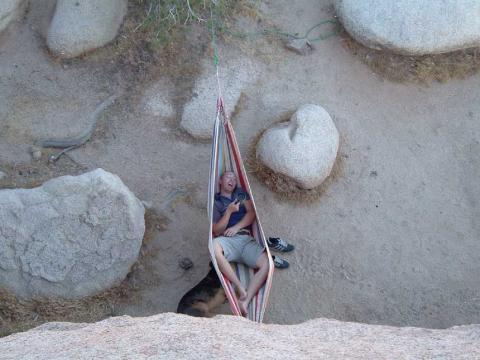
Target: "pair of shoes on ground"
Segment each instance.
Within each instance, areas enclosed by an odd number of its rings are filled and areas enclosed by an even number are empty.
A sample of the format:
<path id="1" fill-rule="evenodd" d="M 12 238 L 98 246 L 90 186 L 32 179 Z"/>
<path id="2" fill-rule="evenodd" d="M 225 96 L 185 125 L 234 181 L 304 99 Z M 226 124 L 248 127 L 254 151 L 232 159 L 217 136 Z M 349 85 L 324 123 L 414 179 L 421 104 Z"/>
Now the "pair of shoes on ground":
<path id="1" fill-rule="evenodd" d="M 270 237 L 267 241 L 267 243 L 270 249 L 275 250 L 281 252 L 288 252 L 293 251 L 294 247 L 293 245 L 288 243 L 282 239 L 280 238 L 276 238 Z M 277 256 L 273 255 L 272 256 L 275 268 L 281 269 L 285 269 L 289 267 L 289 262 L 286 260 Z"/>

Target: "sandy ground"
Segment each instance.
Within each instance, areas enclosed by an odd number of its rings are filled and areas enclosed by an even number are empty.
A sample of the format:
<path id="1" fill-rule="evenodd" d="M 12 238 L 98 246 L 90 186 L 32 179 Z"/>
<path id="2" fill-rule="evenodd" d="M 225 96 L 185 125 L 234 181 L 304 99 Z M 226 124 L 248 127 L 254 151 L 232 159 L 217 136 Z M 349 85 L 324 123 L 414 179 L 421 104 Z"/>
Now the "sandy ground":
<path id="1" fill-rule="evenodd" d="M 268 322 L 289 324 L 320 317 L 360 322 L 440 328 L 480 322 L 480 155 L 480 76 L 427 85 L 392 83 L 373 73 L 344 47 L 339 35 L 315 44 L 316 51 L 308 56 L 300 56 L 284 49 L 279 42 L 257 39 L 232 41 L 222 48 L 239 47 L 266 66 L 258 81 L 246 89 L 233 120 L 241 150 L 246 156 L 250 143 L 260 131 L 307 102 L 323 105 L 332 116 L 341 135 L 339 174 L 318 201 L 309 205 L 282 200 L 252 176 L 250 180 L 262 222 L 267 234 L 281 236 L 296 245 L 296 251 L 285 256 L 291 263 L 291 269 L 276 272 L 267 317 Z M 175 310 L 180 297 L 208 272 L 206 197 L 211 144 L 195 142 L 177 129 L 183 104 L 190 95 L 192 78 L 178 78 L 172 91 L 177 114 L 176 119 L 163 119 L 144 115 L 139 104 L 142 90 L 159 77 L 170 75 L 157 69 L 141 82 L 129 87 L 126 76 L 110 57 L 108 49 L 68 63 L 53 61 L 45 51 L 41 28 L 49 15 L 47 1 L 43 0 L 32 6 L 26 17 L 0 36 L 0 168 L 31 161 L 27 149 L 34 139 L 47 135 L 69 135 L 83 128 L 96 105 L 110 94 L 123 89 L 127 93 L 117 104 L 106 112 L 92 141 L 70 154 L 85 170 L 100 167 L 117 174 L 140 199 L 151 202 L 157 213 L 168 218 L 167 230 L 157 232 L 148 247 L 142 270 L 135 274 L 136 296 L 115 309 L 115 314 L 146 315 Z M 332 16 L 331 0 L 275 1 L 263 1 L 261 9 L 265 18 L 286 32 L 303 33 L 311 26 Z M 184 256 L 191 258 L 196 266 L 187 272 L 179 268 L 178 261 Z M 200 63 L 202 58 L 199 51 L 193 51 L 190 61 Z M 249 19 L 239 19 L 243 31 L 248 27 Z M 216 94 L 212 94 L 212 117 L 214 113 Z"/>

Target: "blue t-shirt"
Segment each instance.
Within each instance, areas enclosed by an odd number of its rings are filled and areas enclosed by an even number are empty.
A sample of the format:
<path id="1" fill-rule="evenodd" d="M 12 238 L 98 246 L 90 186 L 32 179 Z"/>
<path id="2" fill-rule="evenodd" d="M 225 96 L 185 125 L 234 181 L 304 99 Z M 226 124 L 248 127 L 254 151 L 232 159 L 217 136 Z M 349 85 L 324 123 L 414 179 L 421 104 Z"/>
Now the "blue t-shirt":
<path id="1" fill-rule="evenodd" d="M 213 222 L 217 223 L 223 216 L 230 203 L 231 203 L 237 199 L 241 201 L 241 204 L 239 208 L 239 211 L 231 214 L 227 227 L 227 229 L 237 224 L 245 215 L 247 211 L 245 206 L 243 202 L 250 199 L 249 194 L 244 191 L 239 187 L 237 187 L 232 194 L 231 198 L 223 196 L 219 193 L 216 194 L 215 197 L 213 213 Z"/>

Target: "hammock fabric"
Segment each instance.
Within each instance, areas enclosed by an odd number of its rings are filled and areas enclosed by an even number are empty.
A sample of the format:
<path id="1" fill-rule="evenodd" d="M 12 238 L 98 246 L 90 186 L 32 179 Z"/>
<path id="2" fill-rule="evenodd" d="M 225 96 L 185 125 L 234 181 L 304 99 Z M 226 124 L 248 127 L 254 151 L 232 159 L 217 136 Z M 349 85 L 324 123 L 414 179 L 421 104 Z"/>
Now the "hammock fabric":
<path id="1" fill-rule="evenodd" d="M 209 240 L 209 249 L 211 258 L 217 273 L 224 289 L 233 314 L 241 316 L 237 297 L 233 285 L 223 274 L 220 270 L 216 261 L 214 250 L 214 245 L 213 224 L 212 219 L 215 195 L 219 190 L 219 178 L 226 171 L 232 171 L 236 174 L 239 184 L 250 196 L 255 211 L 256 217 L 252 225 L 252 234 L 259 243 L 264 246 L 269 260 L 269 269 L 266 281 L 255 296 L 252 299 L 248 307 L 248 319 L 258 322 L 262 322 L 265 313 L 272 282 L 274 266 L 257 213 L 253 197 L 240 154 L 232 126 L 225 114 L 223 103 L 223 98 L 217 99 L 217 111 L 213 134 L 212 152 L 209 183 L 208 202 L 208 214 L 210 223 Z M 247 288 L 250 280 L 254 275 L 254 270 L 242 264 L 236 263 L 232 263 L 235 271 L 238 277 L 245 289 Z"/>

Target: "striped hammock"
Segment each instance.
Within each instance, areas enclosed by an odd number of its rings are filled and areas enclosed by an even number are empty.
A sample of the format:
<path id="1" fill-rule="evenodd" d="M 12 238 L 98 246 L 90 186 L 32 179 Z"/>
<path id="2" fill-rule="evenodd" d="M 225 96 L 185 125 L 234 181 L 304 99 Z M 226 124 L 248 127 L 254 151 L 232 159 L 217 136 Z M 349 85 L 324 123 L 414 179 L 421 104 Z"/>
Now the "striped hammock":
<path id="1" fill-rule="evenodd" d="M 217 102 L 217 111 L 213 134 L 212 152 L 209 183 L 208 202 L 208 215 L 210 224 L 209 233 L 209 249 L 211 258 L 217 273 L 224 289 L 232 311 L 234 315 L 241 316 L 238 300 L 232 284 L 223 274 L 219 269 L 215 256 L 213 242 L 214 238 L 213 233 L 213 224 L 212 219 L 215 194 L 219 192 L 219 177 L 226 171 L 233 171 L 236 175 L 240 186 L 249 194 L 256 214 L 256 218 L 252 224 L 252 234 L 259 243 L 265 247 L 269 261 L 269 271 L 265 282 L 258 292 L 252 299 L 248 307 L 248 319 L 258 322 L 262 322 L 265 312 L 272 283 L 273 272 L 274 267 L 261 225 L 258 216 L 254 200 L 243 164 L 231 123 L 225 115 L 223 104 L 223 99 L 219 98 Z M 238 277 L 245 289 L 247 288 L 250 280 L 254 275 L 254 270 L 242 264 L 231 263 Z"/>

